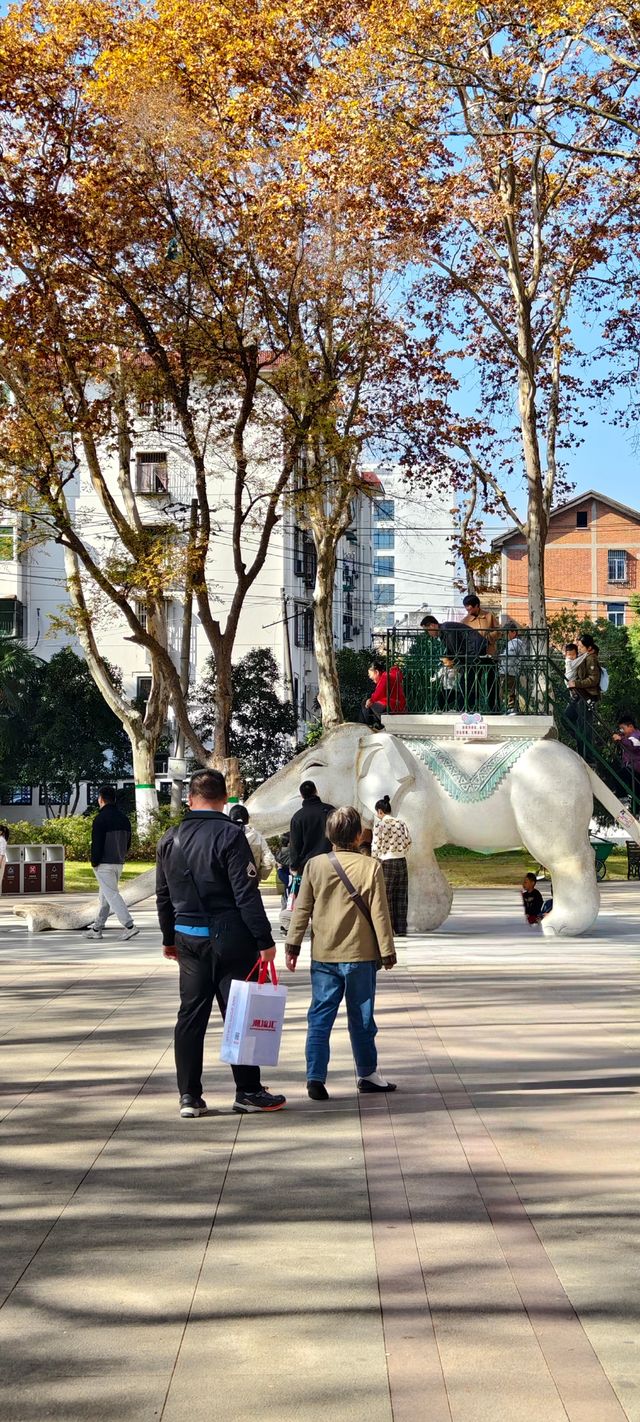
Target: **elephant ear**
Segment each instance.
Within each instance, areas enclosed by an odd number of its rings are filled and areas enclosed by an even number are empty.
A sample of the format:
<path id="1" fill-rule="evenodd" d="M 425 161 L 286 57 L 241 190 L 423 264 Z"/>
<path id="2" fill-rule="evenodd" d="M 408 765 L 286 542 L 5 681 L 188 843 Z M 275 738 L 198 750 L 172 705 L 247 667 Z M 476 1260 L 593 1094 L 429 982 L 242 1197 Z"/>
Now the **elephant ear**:
<path id="1" fill-rule="evenodd" d="M 387 733 L 375 735 L 371 741 L 367 739 L 360 751 L 357 784 L 360 802 L 369 815 L 374 816 L 376 802 L 386 795 L 390 798 L 393 812 L 402 793 L 414 782 L 415 771 L 397 739 Z"/>

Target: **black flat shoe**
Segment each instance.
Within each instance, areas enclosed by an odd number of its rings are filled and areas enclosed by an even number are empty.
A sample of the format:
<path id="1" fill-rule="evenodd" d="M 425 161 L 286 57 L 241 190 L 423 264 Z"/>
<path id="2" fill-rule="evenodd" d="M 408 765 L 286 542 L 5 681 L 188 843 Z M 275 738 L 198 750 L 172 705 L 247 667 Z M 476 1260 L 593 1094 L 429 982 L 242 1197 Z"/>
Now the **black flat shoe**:
<path id="1" fill-rule="evenodd" d="M 315 1080 L 307 1080 L 307 1092 L 309 1097 L 313 1100 L 325 1100 L 329 1099 L 329 1095 L 323 1082 Z"/>
<path id="2" fill-rule="evenodd" d="M 394 1092 L 397 1088 L 396 1084 L 388 1082 L 384 1085 L 380 1085 L 365 1079 L 359 1079 L 357 1083 L 358 1091 L 363 1094 L 385 1093 Z"/>

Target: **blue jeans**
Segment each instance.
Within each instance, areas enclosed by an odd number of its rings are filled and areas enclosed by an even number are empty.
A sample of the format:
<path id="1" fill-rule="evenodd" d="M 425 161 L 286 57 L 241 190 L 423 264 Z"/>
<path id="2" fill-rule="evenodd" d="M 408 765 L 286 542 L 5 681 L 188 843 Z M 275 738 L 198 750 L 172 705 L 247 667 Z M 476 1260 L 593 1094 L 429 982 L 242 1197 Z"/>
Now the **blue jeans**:
<path id="1" fill-rule="evenodd" d="M 306 1045 L 307 1079 L 325 1082 L 330 1055 L 330 1035 L 342 998 L 346 998 L 348 1027 L 358 1077 L 367 1077 L 377 1068 L 377 1053 L 375 1043 L 377 1029 L 373 1014 L 376 983 L 376 966 L 374 962 L 355 962 L 333 963 L 311 961 L 312 999 L 308 1014 L 308 1029 Z"/>

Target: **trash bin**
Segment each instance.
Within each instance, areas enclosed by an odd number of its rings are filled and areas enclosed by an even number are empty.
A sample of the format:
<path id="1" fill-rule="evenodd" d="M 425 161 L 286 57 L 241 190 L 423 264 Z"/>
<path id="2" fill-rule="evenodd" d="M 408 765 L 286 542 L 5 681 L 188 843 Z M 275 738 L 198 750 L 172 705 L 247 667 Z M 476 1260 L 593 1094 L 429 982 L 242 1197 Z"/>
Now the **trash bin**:
<path id="1" fill-rule="evenodd" d="M 44 890 L 44 861 L 45 847 L 41 845 L 25 845 L 24 850 L 23 883 L 23 893 L 28 894 L 41 894 Z"/>
<path id="2" fill-rule="evenodd" d="M 24 847 L 20 845 L 7 845 L 7 857 L 1 890 L 3 894 L 21 894 L 23 890 L 23 877 Z"/>
<path id="3" fill-rule="evenodd" d="M 63 845 L 45 845 L 45 883 L 44 887 L 46 893 L 61 893 L 64 889 L 64 877 L 65 851 Z"/>

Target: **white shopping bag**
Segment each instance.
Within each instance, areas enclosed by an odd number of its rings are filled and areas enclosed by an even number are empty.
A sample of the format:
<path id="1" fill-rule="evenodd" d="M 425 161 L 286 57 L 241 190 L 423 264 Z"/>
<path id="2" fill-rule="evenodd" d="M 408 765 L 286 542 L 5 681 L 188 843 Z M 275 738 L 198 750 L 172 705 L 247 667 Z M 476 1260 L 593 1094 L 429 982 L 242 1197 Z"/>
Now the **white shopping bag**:
<path id="1" fill-rule="evenodd" d="M 276 1066 L 278 1060 L 288 988 L 279 985 L 274 965 L 260 963 L 259 981 L 232 981 L 225 1019 L 220 1055 L 222 1061 L 232 1065 Z M 268 967 L 271 971 L 271 982 L 265 981 Z"/>

